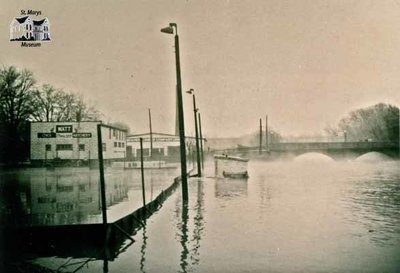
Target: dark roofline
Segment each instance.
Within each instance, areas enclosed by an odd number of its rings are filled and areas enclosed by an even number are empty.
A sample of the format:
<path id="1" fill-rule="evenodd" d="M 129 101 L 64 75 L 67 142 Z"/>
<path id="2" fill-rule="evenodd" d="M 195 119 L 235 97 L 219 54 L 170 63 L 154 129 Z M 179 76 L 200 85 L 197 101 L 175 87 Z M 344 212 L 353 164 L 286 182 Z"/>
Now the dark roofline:
<path id="1" fill-rule="evenodd" d="M 40 20 L 33 20 L 33 25 L 39 26 L 43 24 L 47 18 Z"/>
<path id="2" fill-rule="evenodd" d="M 160 133 L 154 132 L 151 134 L 155 135 L 155 134 L 157 135 L 173 137 L 179 138 L 179 135 L 170 134 L 164 133 Z M 135 138 L 143 136 L 150 136 L 150 132 L 146 133 L 144 133 L 138 134 L 128 135 L 127 138 L 131 137 Z M 186 137 L 184 138 L 195 139 L 195 137 L 191 136 L 184 136 Z M 208 140 L 204 137 L 203 136 L 203 140 L 207 141 Z"/>
<path id="3" fill-rule="evenodd" d="M 106 124 L 105 124 L 100 120 L 98 121 L 79 121 L 81 122 L 73 121 L 32 121 L 29 123 L 96 123 L 101 124 L 102 128 L 103 127 L 114 129 L 121 131 L 127 132 L 127 129 L 120 128 Z"/>
<path id="4" fill-rule="evenodd" d="M 170 134 L 164 133 L 160 133 L 155 132 L 151 133 L 154 135 L 154 134 L 166 136 L 177 137 L 179 137 L 179 135 Z M 148 135 L 150 135 L 150 132 L 146 133 L 136 134 L 129 135 L 126 137 L 138 137 Z"/>
<path id="5" fill-rule="evenodd" d="M 104 127 L 117 130 L 126 132 L 127 134 L 128 130 L 126 129 L 120 128 L 110 125 L 101 123 L 101 126 Z"/>
<path id="6" fill-rule="evenodd" d="M 20 24 L 24 23 L 29 16 L 23 16 L 25 17 L 15 18 Z"/>

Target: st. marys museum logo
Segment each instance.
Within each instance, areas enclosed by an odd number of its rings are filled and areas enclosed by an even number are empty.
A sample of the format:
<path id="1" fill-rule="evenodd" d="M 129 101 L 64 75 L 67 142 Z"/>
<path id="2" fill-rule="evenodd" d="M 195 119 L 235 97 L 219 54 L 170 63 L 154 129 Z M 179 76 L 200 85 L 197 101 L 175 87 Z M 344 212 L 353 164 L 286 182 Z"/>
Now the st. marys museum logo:
<path id="1" fill-rule="evenodd" d="M 16 17 L 11 21 L 10 26 L 10 41 L 15 42 L 21 42 L 21 47 L 40 47 L 42 41 L 51 41 L 50 28 L 50 23 L 48 18 L 44 18 L 39 20 L 33 19 L 32 15 L 37 16 L 42 13 L 39 11 L 28 10 L 28 12 L 21 10 L 21 17 Z"/>

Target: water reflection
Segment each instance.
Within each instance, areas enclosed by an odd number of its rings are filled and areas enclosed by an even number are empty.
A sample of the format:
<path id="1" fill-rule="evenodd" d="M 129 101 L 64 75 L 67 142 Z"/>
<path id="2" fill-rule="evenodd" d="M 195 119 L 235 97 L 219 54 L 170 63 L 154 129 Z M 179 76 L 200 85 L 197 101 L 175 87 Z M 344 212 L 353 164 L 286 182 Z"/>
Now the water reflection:
<path id="1" fill-rule="evenodd" d="M 222 199 L 226 198 L 230 198 L 240 196 L 247 196 L 247 179 L 241 179 L 221 178 L 217 178 L 215 181 L 215 196 Z"/>
<path id="2" fill-rule="evenodd" d="M 178 240 L 181 246 L 180 259 L 180 272 L 186 273 L 193 270 L 193 266 L 200 264 L 200 250 L 201 242 L 204 231 L 204 200 L 203 181 L 199 179 L 200 180 L 191 180 L 192 186 L 195 182 L 197 185 L 197 198 L 191 199 L 194 204 L 192 204 L 187 201 L 182 201 L 178 199 L 180 201 L 175 204 L 175 217 L 179 217 L 180 220 L 177 225 L 178 231 L 179 229 Z M 194 214 L 193 219 L 193 225 L 191 225 L 189 214 L 190 206 Z M 189 236 L 191 232 L 192 236 Z"/>
<path id="3" fill-rule="evenodd" d="M 99 216 L 101 212 L 100 191 L 97 172 L 86 170 L 80 170 L 76 172 L 66 169 L 53 171 L 37 170 L 30 172 L 24 172 L 4 173 L 1 175 L 2 185 L 0 195 L 2 202 L 0 213 L 3 219 L 2 224 L 8 226 L 35 225 L 57 225 L 91 223 L 95 223 L 101 221 Z M 125 200 L 128 196 L 128 187 L 126 179 L 118 179 L 118 174 L 108 176 L 106 188 L 107 204 L 108 207 L 112 206 Z"/>
<path id="4" fill-rule="evenodd" d="M 187 201 L 183 201 L 182 206 L 182 215 L 181 213 L 182 220 L 181 225 L 180 223 L 179 228 L 181 232 L 180 239 L 180 243 L 182 247 L 182 250 L 180 256 L 180 266 L 182 271 L 179 271 L 185 273 L 187 272 L 188 262 L 187 260 L 189 252 L 187 245 L 188 239 L 188 225 L 189 213 L 188 203 Z"/>
<path id="5" fill-rule="evenodd" d="M 140 271 L 144 273 L 145 273 L 144 267 L 145 265 L 146 257 L 145 259 L 147 243 L 147 238 L 148 238 L 146 234 L 146 221 L 144 221 L 144 224 L 142 232 L 142 245 L 140 251 L 141 255 L 140 264 Z"/>
<path id="6" fill-rule="evenodd" d="M 193 236 L 191 241 L 193 242 L 193 246 L 191 252 L 191 254 L 192 264 L 195 265 L 199 264 L 200 260 L 200 244 L 204 228 L 204 220 L 203 216 L 204 212 L 204 198 L 203 185 L 203 181 L 199 180 L 197 182 L 197 201 L 194 210 L 196 213 L 194 217 L 194 227 Z"/>
<path id="7" fill-rule="evenodd" d="M 20 169 L 12 171 L 0 171 L 0 216 L 2 220 L 0 226 L 23 226 L 79 224 L 98 223 L 102 222 L 101 213 L 101 202 L 98 170 L 90 170 L 86 168 L 57 168 L 52 170 L 40 169 Z M 142 205 L 140 172 L 136 170 L 124 170 L 108 168 L 105 173 L 106 189 L 107 214 L 109 221 L 115 221 L 137 209 Z M 172 178 L 176 175 L 176 170 L 166 169 L 148 171 L 145 176 L 146 200 L 153 200 L 165 187 L 170 185 Z"/>
<path id="8" fill-rule="evenodd" d="M 88 172 L 77 175 L 56 174 L 47 178 L 46 185 L 43 185 L 40 177 L 31 178 L 32 210 L 32 219 L 34 225 L 55 225 L 97 222 L 92 216 L 101 214 L 100 187 L 98 182 L 98 173 Z M 109 207 L 124 200 L 127 196 L 128 188 L 125 180 L 113 179 L 108 178 L 106 189 L 106 194 L 107 206 Z M 93 179 L 97 183 L 92 183 Z"/>

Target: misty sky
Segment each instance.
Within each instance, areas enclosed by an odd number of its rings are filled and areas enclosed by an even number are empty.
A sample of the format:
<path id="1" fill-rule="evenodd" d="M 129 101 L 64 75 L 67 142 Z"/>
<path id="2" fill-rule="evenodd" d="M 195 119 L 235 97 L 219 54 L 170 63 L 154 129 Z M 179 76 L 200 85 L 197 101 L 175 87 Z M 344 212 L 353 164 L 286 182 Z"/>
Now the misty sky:
<path id="1" fill-rule="evenodd" d="M 198 106 L 202 114 L 203 133 L 207 136 L 237 136 L 257 130 L 259 118 L 268 114 L 270 125 L 283 134 L 299 134 L 321 132 L 329 124 L 335 124 L 351 110 L 380 102 L 400 105 L 400 3 L 395 0 L 331 1 L 304 0 L 300 1 L 266 0 L 239 1 L 161 0 L 142 1 L 130 0 L 108 1 L 91 0 L 29 1 L 0 0 L 0 65 L 11 65 L 32 70 L 39 83 L 48 83 L 72 92 L 80 93 L 104 113 L 103 121 L 121 121 L 130 125 L 132 132 L 141 133 L 148 130 L 147 108 L 152 108 L 153 130 L 158 132 L 173 133 L 175 118 L 175 88 L 176 84 L 173 36 L 161 33 L 159 29 L 175 21 L 179 29 L 183 90 L 195 88 Z M 19 42 L 9 42 L 9 24 L 14 17 L 19 16 L 21 9 L 40 10 L 43 14 L 35 19 L 49 18 L 52 41 L 39 48 L 22 48 Z M 184 94 L 186 131 L 188 135 L 193 134 L 193 117 L 191 96 Z"/>

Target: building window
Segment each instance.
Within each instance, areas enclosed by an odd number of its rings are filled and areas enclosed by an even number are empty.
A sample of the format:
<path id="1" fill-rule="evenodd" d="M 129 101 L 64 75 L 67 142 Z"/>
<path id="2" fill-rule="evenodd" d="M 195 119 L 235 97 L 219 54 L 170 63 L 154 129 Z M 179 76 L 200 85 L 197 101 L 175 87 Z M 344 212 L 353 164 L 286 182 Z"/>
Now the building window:
<path id="1" fill-rule="evenodd" d="M 120 149 L 121 145 L 121 142 L 118 142 L 118 146 Z"/>
<path id="2" fill-rule="evenodd" d="M 117 147 L 118 145 L 118 143 L 116 142 L 114 142 L 114 147 Z"/>
<path id="3" fill-rule="evenodd" d="M 56 146 L 56 150 L 59 151 L 72 151 L 73 149 L 73 145 L 71 144 L 57 144 Z"/>
<path id="4" fill-rule="evenodd" d="M 85 144 L 79 144 L 79 151 L 85 151 Z"/>
<path id="5" fill-rule="evenodd" d="M 125 146 L 123 142 L 122 141 L 121 145 L 123 149 L 124 147 Z"/>
<path id="6" fill-rule="evenodd" d="M 111 139 L 111 128 L 109 128 L 109 139 Z"/>
<path id="7" fill-rule="evenodd" d="M 45 151 L 51 151 L 51 144 L 46 144 L 45 147 Z"/>
<path id="8" fill-rule="evenodd" d="M 106 143 L 102 143 L 102 149 L 104 153 L 106 150 Z"/>
<path id="9" fill-rule="evenodd" d="M 113 129 L 112 128 L 113 133 L 113 137 L 115 137 L 116 133 L 117 132 Z"/>

